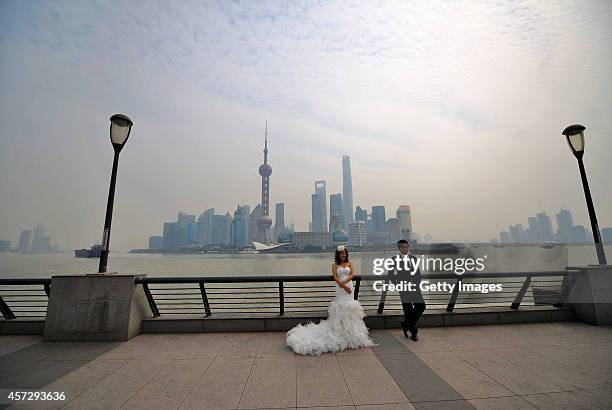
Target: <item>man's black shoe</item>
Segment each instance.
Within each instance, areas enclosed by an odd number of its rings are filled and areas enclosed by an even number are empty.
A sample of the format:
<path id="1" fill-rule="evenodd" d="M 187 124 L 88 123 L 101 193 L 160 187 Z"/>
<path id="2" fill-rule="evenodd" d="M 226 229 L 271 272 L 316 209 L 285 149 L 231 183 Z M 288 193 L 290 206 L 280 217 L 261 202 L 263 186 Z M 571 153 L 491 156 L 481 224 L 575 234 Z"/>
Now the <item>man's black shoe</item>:
<path id="1" fill-rule="evenodd" d="M 414 328 L 410 329 L 411 335 L 411 339 L 416 342 L 417 340 L 418 342 L 418 330 L 415 326 Z"/>
<path id="2" fill-rule="evenodd" d="M 401 324 L 403 332 L 405 336 L 405 338 L 408 338 L 408 328 L 405 322 L 403 321 L 401 321 Z"/>

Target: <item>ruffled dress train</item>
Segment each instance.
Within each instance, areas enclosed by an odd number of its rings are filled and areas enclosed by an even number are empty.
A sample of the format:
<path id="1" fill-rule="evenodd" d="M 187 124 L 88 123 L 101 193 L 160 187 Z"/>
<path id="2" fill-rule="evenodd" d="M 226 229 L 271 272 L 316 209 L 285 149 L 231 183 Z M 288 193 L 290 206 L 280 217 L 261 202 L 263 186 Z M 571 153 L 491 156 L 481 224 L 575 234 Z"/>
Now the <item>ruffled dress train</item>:
<path id="1" fill-rule="evenodd" d="M 322 353 L 335 352 L 351 349 L 374 346 L 374 342 L 370 339 L 368 330 L 363 320 L 366 315 L 360 303 L 353 298 L 353 293 L 349 294 L 336 283 L 335 288 L 335 296 L 328 308 L 328 318 L 317 323 L 310 322 L 305 325 L 299 324 L 287 332 L 286 343 L 294 352 L 303 355 L 321 355 Z M 346 278 L 350 271 L 349 267 L 337 269 L 339 279 Z M 354 291 L 352 281 L 346 284 Z"/>

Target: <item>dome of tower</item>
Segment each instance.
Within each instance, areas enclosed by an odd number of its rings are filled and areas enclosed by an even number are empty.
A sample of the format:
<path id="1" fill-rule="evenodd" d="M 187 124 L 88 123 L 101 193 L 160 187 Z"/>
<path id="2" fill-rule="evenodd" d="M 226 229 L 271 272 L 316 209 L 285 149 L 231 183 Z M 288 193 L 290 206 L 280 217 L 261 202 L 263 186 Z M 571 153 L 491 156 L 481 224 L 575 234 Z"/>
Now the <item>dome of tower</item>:
<path id="1" fill-rule="evenodd" d="M 272 172 L 272 167 L 268 164 L 262 164 L 259 168 L 259 174 L 262 176 L 270 176 Z"/>
<path id="2" fill-rule="evenodd" d="M 335 243 L 346 243 L 348 240 L 348 236 L 345 230 L 341 229 L 336 229 L 332 234 L 332 242 Z"/>

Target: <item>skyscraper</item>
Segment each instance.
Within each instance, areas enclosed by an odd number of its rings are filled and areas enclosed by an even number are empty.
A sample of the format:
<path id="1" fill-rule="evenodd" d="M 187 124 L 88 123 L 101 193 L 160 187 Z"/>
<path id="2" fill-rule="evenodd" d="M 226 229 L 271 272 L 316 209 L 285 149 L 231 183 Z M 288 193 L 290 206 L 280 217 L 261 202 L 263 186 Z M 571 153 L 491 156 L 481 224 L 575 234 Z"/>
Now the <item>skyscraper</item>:
<path id="1" fill-rule="evenodd" d="M 509 234 L 509 238 L 511 243 L 522 243 L 525 235 L 523 227 L 521 224 L 516 224 L 514 225 L 510 225 L 508 230 Z"/>
<path id="2" fill-rule="evenodd" d="M 346 230 L 347 227 L 344 218 L 344 213 L 342 202 L 342 197 L 340 193 L 330 195 L 330 226 L 329 230 L 332 231 L 332 219 L 339 220 L 342 228 Z"/>
<path id="3" fill-rule="evenodd" d="M 342 156 L 343 181 L 342 204 L 343 205 L 345 224 L 348 224 L 354 220 L 353 215 L 353 201 L 352 182 L 350 162 L 350 157 L 347 155 Z"/>
<path id="4" fill-rule="evenodd" d="M 366 242 L 366 225 L 364 221 L 359 220 L 348 223 L 349 231 L 348 235 L 349 237 L 349 245 L 352 246 L 359 246 L 357 247 L 363 246 Z"/>
<path id="5" fill-rule="evenodd" d="M 267 145 L 267 120 L 266 122 L 264 150 L 264 163 L 259 168 L 259 173 L 262 177 L 261 200 L 262 213 L 260 217 L 257 221 L 257 230 L 256 241 L 261 243 L 268 244 L 271 242 L 270 235 L 270 229 L 272 225 L 272 221 L 269 215 L 270 178 L 272 172 L 272 168 L 267 161 L 268 150 Z"/>
<path id="6" fill-rule="evenodd" d="M 570 210 L 566 209 L 561 209 L 557 215 L 556 213 L 557 231 L 557 241 L 564 243 L 570 243 L 574 242 L 573 233 L 572 229 L 574 225 L 572 215 Z"/>
<path id="7" fill-rule="evenodd" d="M 409 241 L 413 239 L 412 235 L 411 214 L 410 205 L 400 205 L 396 212 L 396 216 L 399 220 L 399 224 L 400 234 L 401 239 L 404 239 Z"/>
<path id="8" fill-rule="evenodd" d="M 198 224 L 197 243 L 202 246 L 209 245 L 212 241 L 212 222 L 214 214 L 214 208 L 210 208 L 198 216 L 197 222 Z"/>
<path id="9" fill-rule="evenodd" d="M 249 218 L 247 238 L 249 243 L 255 241 L 256 241 L 257 229 L 257 223 L 262 215 L 262 208 L 261 204 L 257 204 L 250 214 Z"/>
<path id="10" fill-rule="evenodd" d="M 232 218 L 228 211 L 225 215 L 214 215 L 213 219 L 212 230 L 212 245 L 218 245 L 224 246 L 230 244 L 230 235 Z"/>
<path id="11" fill-rule="evenodd" d="M 26 252 L 30 250 L 31 243 L 32 231 L 30 230 L 24 230 L 22 231 L 21 231 L 18 249 L 21 252 Z"/>
<path id="12" fill-rule="evenodd" d="M 180 225 L 186 226 L 196 221 L 196 217 L 197 216 L 188 214 L 183 211 L 179 211 L 177 220 Z"/>
<path id="13" fill-rule="evenodd" d="M 542 235 L 539 223 L 536 217 L 529 217 L 528 220 L 529 242 L 535 243 L 539 243 L 542 242 Z"/>
<path id="14" fill-rule="evenodd" d="M 542 241 L 549 242 L 553 241 L 553 231 L 552 224 L 550 216 L 546 215 L 543 209 L 541 212 L 536 214 L 536 217 L 541 231 Z"/>
<path id="15" fill-rule="evenodd" d="M 385 206 L 372 206 L 372 216 L 373 232 L 386 232 L 386 225 Z"/>
<path id="16" fill-rule="evenodd" d="M 311 232 L 328 232 L 326 197 L 326 181 L 315 181 L 315 192 L 311 195 L 312 205 L 312 225 Z"/>
<path id="17" fill-rule="evenodd" d="M 185 227 L 177 222 L 165 222 L 163 230 L 163 245 L 164 249 L 179 249 L 184 245 L 185 241 Z"/>
<path id="18" fill-rule="evenodd" d="M 274 237 L 274 242 L 278 244 L 278 238 L 285 228 L 285 216 L 284 218 L 285 210 L 284 203 L 276 203 L 275 208 L 275 214 Z"/>
<path id="19" fill-rule="evenodd" d="M 245 246 L 247 240 L 248 218 L 248 207 L 242 207 L 238 205 L 234 213 L 234 218 L 231 223 L 230 230 L 230 246 L 233 248 L 241 248 Z"/>
<path id="20" fill-rule="evenodd" d="M 398 218 L 389 218 L 386 222 L 386 231 L 389 235 L 389 239 L 391 242 L 395 242 L 399 240 L 402 236 L 400 228 L 400 219 Z M 408 238 L 402 238 L 405 239 L 410 239 Z"/>
<path id="21" fill-rule="evenodd" d="M 43 224 L 37 224 L 36 229 L 35 227 L 31 248 L 32 251 L 47 251 L 50 241 L 50 237 L 46 235 L 46 231 Z"/>

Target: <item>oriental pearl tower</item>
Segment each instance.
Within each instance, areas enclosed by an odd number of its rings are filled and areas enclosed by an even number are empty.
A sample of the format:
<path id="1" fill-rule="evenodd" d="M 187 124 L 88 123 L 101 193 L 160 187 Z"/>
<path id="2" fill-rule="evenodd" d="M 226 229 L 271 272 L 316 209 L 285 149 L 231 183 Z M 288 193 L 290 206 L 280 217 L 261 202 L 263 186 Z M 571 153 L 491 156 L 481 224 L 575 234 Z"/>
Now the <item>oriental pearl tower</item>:
<path id="1" fill-rule="evenodd" d="M 259 173 L 262 177 L 261 200 L 262 215 L 257 221 L 257 228 L 256 241 L 265 244 L 270 244 L 270 234 L 269 232 L 273 221 L 269 215 L 269 192 L 270 187 L 269 182 L 272 171 L 272 167 L 267 162 L 268 149 L 267 146 L 267 120 L 266 122 L 265 140 L 263 154 L 264 152 L 264 162 L 259 168 Z"/>

